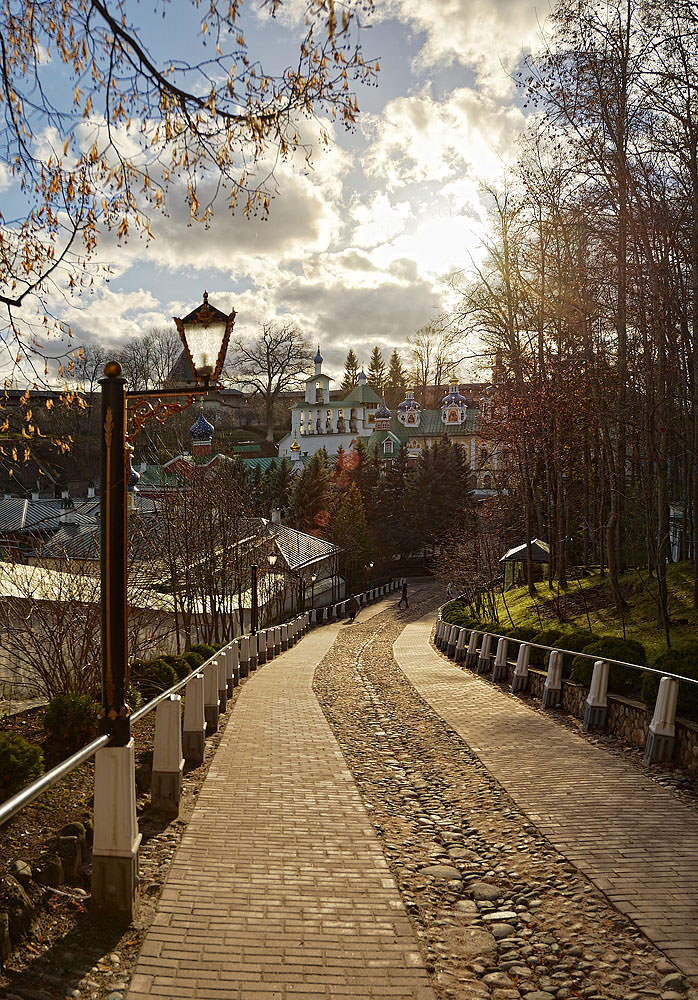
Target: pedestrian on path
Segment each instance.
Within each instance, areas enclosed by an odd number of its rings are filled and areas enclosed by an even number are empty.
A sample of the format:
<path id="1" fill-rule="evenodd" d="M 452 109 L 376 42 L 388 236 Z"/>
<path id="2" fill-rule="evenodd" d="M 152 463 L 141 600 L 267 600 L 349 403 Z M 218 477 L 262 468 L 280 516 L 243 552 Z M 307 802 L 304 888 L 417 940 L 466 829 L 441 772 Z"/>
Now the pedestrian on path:
<path id="1" fill-rule="evenodd" d="M 406 581 L 402 584 L 401 597 L 398 603 L 398 607 L 401 607 L 403 600 L 406 608 L 409 608 L 407 584 Z"/>
<path id="2" fill-rule="evenodd" d="M 452 584 L 453 583 L 449 582 L 446 589 L 446 596 L 450 599 L 452 598 L 453 594 L 452 588 Z"/>
<path id="3" fill-rule="evenodd" d="M 352 595 L 349 605 L 349 620 L 353 623 L 359 610 L 359 603 L 356 595 Z"/>

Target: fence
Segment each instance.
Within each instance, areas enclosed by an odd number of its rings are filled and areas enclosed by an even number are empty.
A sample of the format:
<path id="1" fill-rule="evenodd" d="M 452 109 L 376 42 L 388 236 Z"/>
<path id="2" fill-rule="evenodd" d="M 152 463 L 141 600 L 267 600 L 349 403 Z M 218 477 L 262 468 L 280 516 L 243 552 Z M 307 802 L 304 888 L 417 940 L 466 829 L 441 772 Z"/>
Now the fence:
<path id="1" fill-rule="evenodd" d="M 603 730 L 608 727 L 639 742 L 638 735 L 645 732 L 645 761 L 669 761 L 675 753 L 677 730 L 676 710 L 680 682 L 698 687 L 698 680 L 632 663 L 534 643 L 451 624 L 444 621 L 440 609 L 433 643 L 451 659 L 482 675 L 491 674 L 495 683 L 510 683 L 512 693 L 519 694 L 530 691 L 540 697 L 544 708 L 563 708 L 583 718 L 583 731 Z M 659 687 L 651 720 L 645 708 L 626 698 L 608 693 L 609 666 L 618 666 L 659 677 Z M 594 664 L 589 688 L 562 679 L 562 667 L 564 655 L 586 659 Z M 698 727 L 684 720 L 680 726 L 682 738 L 680 749 L 681 762 L 692 768 L 698 767 Z M 530 652 L 534 648 L 549 652 L 547 671 L 529 669 Z M 508 661 L 509 642 L 519 645 L 516 661 Z"/>
<path id="2" fill-rule="evenodd" d="M 184 761 L 196 764 L 203 760 L 205 739 L 217 730 L 220 713 L 225 710 L 234 687 L 252 671 L 294 645 L 313 627 L 340 619 L 348 613 L 351 597 L 337 603 L 308 611 L 284 623 L 236 638 L 184 678 L 132 714 L 130 723 L 134 726 L 156 709 L 151 800 L 153 808 L 172 816 L 178 815 Z M 92 901 L 96 907 L 132 918 L 138 875 L 137 857 L 140 838 L 137 827 L 135 796 L 135 761 L 133 741 L 125 747 L 109 747 L 109 736 L 100 736 L 0 805 L 0 826 L 82 764 L 95 756 L 95 782 Z M 363 607 L 402 586 L 401 579 L 375 586 L 355 596 Z M 183 717 L 179 692 L 185 690 L 185 703 Z"/>

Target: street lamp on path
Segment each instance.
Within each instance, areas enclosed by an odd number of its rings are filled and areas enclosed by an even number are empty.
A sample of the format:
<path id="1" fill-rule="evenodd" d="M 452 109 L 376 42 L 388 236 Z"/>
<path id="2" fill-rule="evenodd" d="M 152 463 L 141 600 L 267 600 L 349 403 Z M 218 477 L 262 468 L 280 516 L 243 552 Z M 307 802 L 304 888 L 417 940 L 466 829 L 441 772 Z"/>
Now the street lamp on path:
<path id="1" fill-rule="evenodd" d="M 101 501 L 102 707 L 99 720 L 99 732 L 109 736 L 109 744 L 95 756 L 95 830 L 92 891 L 92 906 L 131 918 L 137 879 L 137 852 L 140 836 L 137 832 L 133 775 L 134 761 L 130 729 L 130 710 L 126 700 L 129 683 L 127 636 L 127 518 L 131 444 L 149 418 L 161 424 L 193 404 L 195 398 L 220 389 L 218 382 L 236 315 L 224 313 L 208 304 L 208 294 L 204 292 L 203 303 L 183 319 L 175 318 L 194 386 L 127 393 L 120 363 L 109 361 L 100 380 L 102 408 Z M 133 403 L 131 434 L 127 426 L 127 405 Z"/>

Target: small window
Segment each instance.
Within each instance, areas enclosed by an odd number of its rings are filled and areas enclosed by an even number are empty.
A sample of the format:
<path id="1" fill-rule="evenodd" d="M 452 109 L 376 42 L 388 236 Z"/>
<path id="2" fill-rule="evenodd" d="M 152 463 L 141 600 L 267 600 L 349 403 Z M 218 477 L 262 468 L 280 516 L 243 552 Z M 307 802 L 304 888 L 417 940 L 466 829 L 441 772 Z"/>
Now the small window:
<path id="1" fill-rule="evenodd" d="M 384 450 L 385 454 L 393 452 L 393 441 L 387 438 L 384 443 Z"/>
<path id="2" fill-rule="evenodd" d="M 482 446 L 480 453 L 480 458 L 482 463 L 488 462 L 487 461 L 489 456 L 488 453 L 487 448 L 483 447 Z"/>

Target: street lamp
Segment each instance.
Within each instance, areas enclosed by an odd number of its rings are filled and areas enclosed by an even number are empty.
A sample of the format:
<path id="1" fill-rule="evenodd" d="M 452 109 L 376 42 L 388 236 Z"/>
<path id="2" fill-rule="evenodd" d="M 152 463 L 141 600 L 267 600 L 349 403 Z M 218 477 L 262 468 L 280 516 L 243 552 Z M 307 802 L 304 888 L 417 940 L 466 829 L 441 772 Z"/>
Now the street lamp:
<path id="1" fill-rule="evenodd" d="M 258 568 L 257 564 L 251 564 L 251 634 L 256 634 L 258 629 Z"/>
<path id="2" fill-rule="evenodd" d="M 267 559 L 269 567 L 269 576 L 273 570 L 278 560 L 278 554 L 274 552 L 267 553 Z M 267 609 L 266 622 L 269 623 L 270 619 L 269 608 L 271 603 L 272 591 L 271 582 L 268 580 L 266 591 L 267 591 Z"/>
<path id="3" fill-rule="evenodd" d="M 208 304 L 208 294 L 204 291 L 203 304 L 182 319 L 174 318 L 183 343 L 185 354 L 195 383 L 194 387 L 127 392 L 120 364 L 113 360 L 104 365 L 104 378 L 100 379 L 102 407 L 101 558 L 102 637 L 102 689 L 103 705 L 100 717 L 100 732 L 110 735 L 109 746 L 125 746 L 130 738 L 130 714 L 126 699 L 129 682 L 127 639 L 127 575 L 126 571 L 127 495 L 130 476 L 130 446 L 149 418 L 163 424 L 171 417 L 192 405 L 196 396 L 221 389 L 217 383 L 236 316 L 234 309 L 228 316 Z M 127 404 L 133 402 L 131 434 L 127 430 Z"/>

